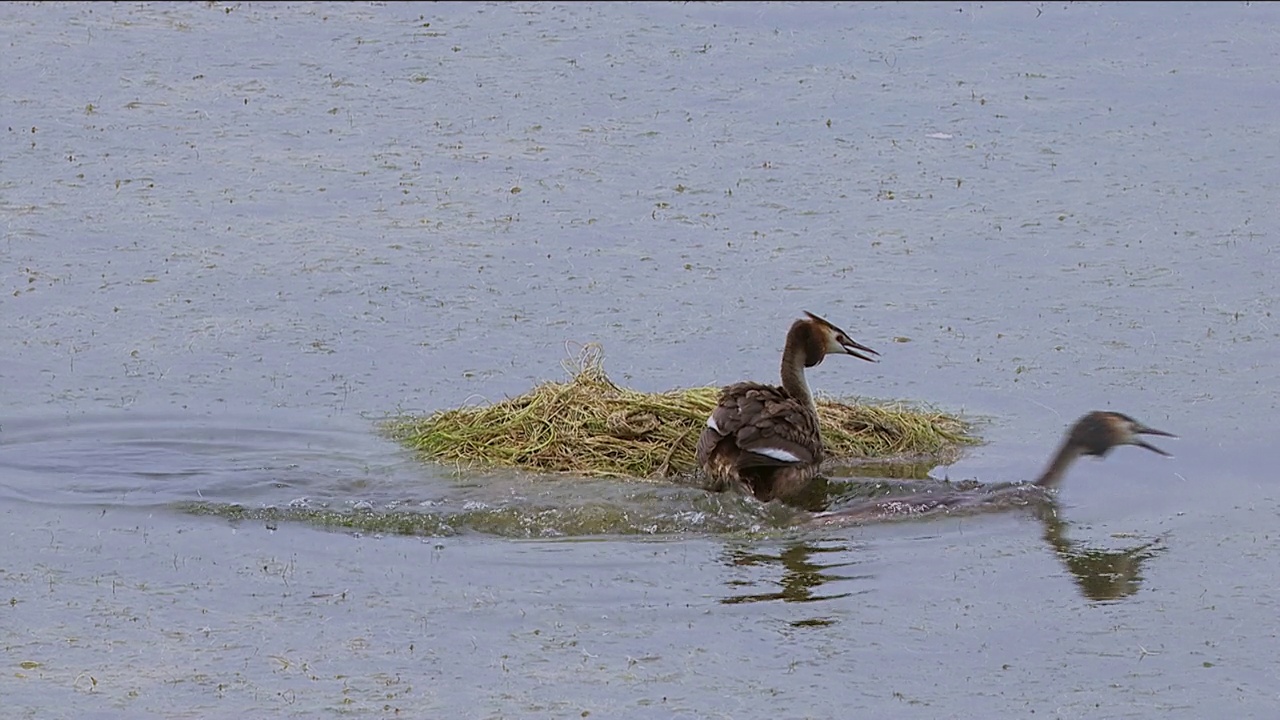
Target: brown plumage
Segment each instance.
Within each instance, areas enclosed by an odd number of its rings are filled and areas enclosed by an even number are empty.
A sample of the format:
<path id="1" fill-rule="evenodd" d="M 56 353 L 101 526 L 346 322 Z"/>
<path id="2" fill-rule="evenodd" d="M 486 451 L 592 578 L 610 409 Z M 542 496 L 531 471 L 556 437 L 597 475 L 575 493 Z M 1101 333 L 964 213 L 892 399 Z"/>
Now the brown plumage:
<path id="1" fill-rule="evenodd" d="M 709 489 L 720 491 L 735 487 L 749 491 L 762 501 L 793 496 L 802 491 L 817 474 L 824 457 L 816 407 L 805 378 L 804 369 L 819 364 L 827 354 L 847 354 L 874 363 L 877 352 L 850 339 L 844 331 L 807 311 L 806 318 L 795 321 L 788 332 L 782 358 L 780 387 L 751 382 L 736 383 L 725 388 L 700 437 L 697 448 L 697 461 L 707 475 Z"/>

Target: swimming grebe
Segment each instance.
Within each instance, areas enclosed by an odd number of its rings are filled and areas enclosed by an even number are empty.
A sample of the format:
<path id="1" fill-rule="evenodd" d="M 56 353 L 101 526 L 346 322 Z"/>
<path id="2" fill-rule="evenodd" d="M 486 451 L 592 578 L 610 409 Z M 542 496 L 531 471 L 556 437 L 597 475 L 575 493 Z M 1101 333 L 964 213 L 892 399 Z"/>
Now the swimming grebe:
<path id="1" fill-rule="evenodd" d="M 789 329 L 781 362 L 781 387 L 751 382 L 738 383 L 724 388 L 697 444 L 697 460 L 709 478 L 709 489 L 718 491 L 741 486 L 763 501 L 791 496 L 801 491 L 817 473 L 824 456 L 816 405 L 805 378 L 805 368 L 819 364 L 827 354 L 847 354 L 872 363 L 879 353 L 850 339 L 844 331 L 812 313 L 805 312 L 807 318 L 796 320 Z"/>
<path id="2" fill-rule="evenodd" d="M 1034 484 L 1041 487 L 1056 487 L 1067 470 L 1078 457 L 1085 455 L 1103 457 L 1113 448 L 1122 445 L 1132 445 L 1144 448 L 1164 456 L 1170 454 L 1144 441 L 1139 435 L 1152 435 L 1177 437 L 1171 433 L 1151 428 L 1122 413 L 1107 411 L 1092 411 L 1079 419 L 1070 430 L 1057 453 Z"/>
<path id="3" fill-rule="evenodd" d="M 1122 413 L 1109 411 L 1092 411 L 1080 418 L 1068 431 L 1060 447 L 1042 474 L 1033 483 L 1003 483 L 958 489 L 943 487 L 880 497 L 838 510 L 816 513 L 812 521 L 823 525 L 929 516 L 961 510 L 992 510 L 1031 505 L 1052 506 L 1053 500 L 1050 490 L 1056 487 L 1070 466 L 1082 455 L 1103 456 L 1119 445 L 1134 445 L 1165 456 L 1170 454 L 1142 440 L 1141 435 L 1176 436 L 1171 433 L 1149 427 Z"/>

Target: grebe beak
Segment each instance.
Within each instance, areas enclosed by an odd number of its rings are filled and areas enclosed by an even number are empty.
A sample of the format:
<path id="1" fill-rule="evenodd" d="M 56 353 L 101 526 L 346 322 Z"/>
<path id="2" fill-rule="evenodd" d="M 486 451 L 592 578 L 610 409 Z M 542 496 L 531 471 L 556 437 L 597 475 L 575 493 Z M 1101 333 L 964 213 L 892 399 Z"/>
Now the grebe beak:
<path id="1" fill-rule="evenodd" d="M 863 360 L 870 362 L 879 362 L 871 355 L 879 356 L 878 352 L 851 339 L 846 336 L 841 335 L 837 340 L 843 352 Z"/>
<path id="2" fill-rule="evenodd" d="M 1136 446 L 1144 448 L 1156 453 L 1171 458 L 1171 454 L 1155 446 L 1144 441 L 1136 436 L 1140 434 L 1162 436 L 1176 438 L 1177 436 L 1172 433 L 1160 430 L 1135 423 L 1135 426 L 1131 429 L 1135 436 L 1131 443 Z"/>

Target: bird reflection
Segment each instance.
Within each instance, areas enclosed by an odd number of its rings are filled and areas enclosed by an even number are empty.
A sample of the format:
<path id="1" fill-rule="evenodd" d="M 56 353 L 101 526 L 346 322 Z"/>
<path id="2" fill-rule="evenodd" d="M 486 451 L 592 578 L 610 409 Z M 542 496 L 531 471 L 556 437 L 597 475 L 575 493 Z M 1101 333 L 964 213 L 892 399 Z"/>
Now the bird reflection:
<path id="1" fill-rule="evenodd" d="M 1142 580 L 1141 568 L 1143 563 L 1166 549 L 1160 538 L 1120 550 L 1101 549 L 1088 547 L 1066 537 L 1067 523 L 1060 518 L 1056 502 L 1050 502 L 1037 511 L 1044 526 L 1044 538 L 1067 568 L 1084 596 L 1093 601 L 1117 600 L 1134 594 L 1140 587 Z"/>
<path id="2" fill-rule="evenodd" d="M 852 580 L 867 577 L 832 571 L 849 566 L 851 562 L 820 563 L 817 556 L 829 553 L 840 553 L 839 557 L 848 558 L 850 549 L 847 545 L 801 541 L 788 544 L 776 555 L 759 552 L 747 547 L 727 547 L 723 562 L 732 567 L 748 567 L 782 565 L 782 576 L 776 583 L 776 589 L 768 592 L 731 595 L 720 601 L 725 604 L 733 604 L 764 601 L 811 602 L 848 597 L 854 593 L 847 592 L 824 594 L 817 592 L 821 586 L 832 581 Z M 754 586 L 756 581 L 731 581 L 731 586 L 744 588 Z"/>

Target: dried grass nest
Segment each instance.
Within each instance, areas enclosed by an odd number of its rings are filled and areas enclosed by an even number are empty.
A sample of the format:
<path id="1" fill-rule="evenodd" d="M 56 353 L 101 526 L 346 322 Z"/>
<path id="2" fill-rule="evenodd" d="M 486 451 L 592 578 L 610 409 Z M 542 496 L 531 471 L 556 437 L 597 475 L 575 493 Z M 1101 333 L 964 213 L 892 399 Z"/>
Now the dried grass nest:
<path id="1" fill-rule="evenodd" d="M 494 466 L 595 477 L 667 478 L 694 470 L 696 441 L 722 389 L 706 386 L 651 394 L 617 386 L 604 373 L 602 348 L 595 343 L 583 346 L 576 357 L 562 363 L 570 376 L 569 382 L 545 382 L 525 394 L 493 404 L 462 407 L 421 416 L 396 416 L 381 424 L 388 436 L 434 461 L 462 466 Z M 923 456 L 951 462 L 963 446 L 977 442 L 966 423 L 956 416 L 897 403 L 850 404 L 831 399 L 818 399 L 818 410 L 828 457 L 837 461 L 902 458 L 917 461 Z"/>

